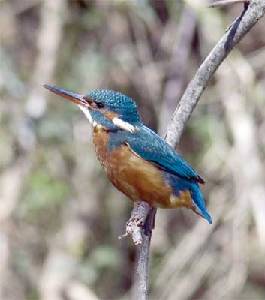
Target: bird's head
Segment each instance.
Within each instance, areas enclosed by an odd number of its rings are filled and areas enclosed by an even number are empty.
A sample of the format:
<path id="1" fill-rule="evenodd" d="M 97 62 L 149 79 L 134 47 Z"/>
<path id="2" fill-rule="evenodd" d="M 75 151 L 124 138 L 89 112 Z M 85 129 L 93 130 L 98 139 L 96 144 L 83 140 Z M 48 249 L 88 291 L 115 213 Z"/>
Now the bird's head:
<path id="1" fill-rule="evenodd" d="M 66 99 L 78 105 L 78 106 L 84 113 L 89 120 L 91 124 L 95 126 L 100 125 L 107 128 L 109 124 L 115 125 L 121 129 L 131 131 L 133 131 L 134 126 L 136 126 L 140 122 L 140 117 L 137 110 L 137 106 L 135 102 L 129 97 L 119 92 L 111 90 L 102 89 L 93 90 L 85 95 L 80 94 L 76 93 L 51 85 L 44 85 L 44 87 L 56 94 L 61 96 Z"/>

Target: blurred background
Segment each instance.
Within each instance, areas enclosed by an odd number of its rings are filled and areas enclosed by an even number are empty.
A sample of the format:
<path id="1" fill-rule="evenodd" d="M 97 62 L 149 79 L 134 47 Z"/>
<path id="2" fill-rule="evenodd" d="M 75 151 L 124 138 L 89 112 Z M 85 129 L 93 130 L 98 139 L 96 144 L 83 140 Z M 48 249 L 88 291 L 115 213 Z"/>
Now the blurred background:
<path id="1" fill-rule="evenodd" d="M 74 106 L 49 93 L 41 87 L 45 83 L 51 83 L 82 93 L 97 88 L 110 88 L 121 91 L 137 100 L 144 122 L 163 136 L 177 102 L 199 65 L 215 44 L 235 17 L 240 14 L 243 6 L 237 5 L 220 9 L 207 8 L 207 2 L 199 1 L 186 2 L 169 0 L 162 1 L 82 0 L 0 0 L 0 268 L 0 300 L 63 300 L 130 299 L 135 250 L 130 240 L 118 240 L 118 236 L 124 232 L 126 221 L 129 217 L 132 204 L 108 182 L 95 156 L 91 139 L 91 129 L 86 119 Z M 188 210 L 159 210 L 152 242 L 151 275 L 151 299 L 183 300 L 192 299 L 214 300 L 225 299 L 232 300 L 237 299 L 254 300 L 265 299 L 265 111 L 264 107 L 265 67 L 265 20 L 261 20 L 238 46 L 218 70 L 189 121 L 178 149 L 206 180 L 204 192 L 214 222 L 211 226 Z"/>

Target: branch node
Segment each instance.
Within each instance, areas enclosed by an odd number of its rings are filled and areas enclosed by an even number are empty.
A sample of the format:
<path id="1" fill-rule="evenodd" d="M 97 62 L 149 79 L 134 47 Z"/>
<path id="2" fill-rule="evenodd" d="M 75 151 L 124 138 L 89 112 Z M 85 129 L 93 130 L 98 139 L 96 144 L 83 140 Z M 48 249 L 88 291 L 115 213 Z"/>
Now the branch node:
<path id="1" fill-rule="evenodd" d="M 126 237 L 131 236 L 132 240 L 135 245 L 141 245 L 143 240 L 142 234 L 144 234 L 143 231 L 147 218 L 148 215 L 151 208 L 148 203 L 144 202 L 136 202 L 131 214 L 131 216 L 126 225 L 125 233 L 117 238 L 122 239 Z"/>

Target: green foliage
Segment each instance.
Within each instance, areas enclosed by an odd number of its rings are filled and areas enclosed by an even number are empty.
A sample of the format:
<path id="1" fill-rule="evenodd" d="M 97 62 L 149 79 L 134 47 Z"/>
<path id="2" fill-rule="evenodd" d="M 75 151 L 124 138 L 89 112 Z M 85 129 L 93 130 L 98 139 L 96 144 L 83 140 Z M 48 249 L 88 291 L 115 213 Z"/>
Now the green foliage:
<path id="1" fill-rule="evenodd" d="M 53 217 L 57 217 L 66 199 L 69 194 L 69 188 L 66 183 L 51 176 L 43 169 L 37 169 L 27 178 L 25 186 L 25 190 L 22 201 L 19 206 L 18 212 L 21 217 L 29 222 L 40 223 L 53 222 Z"/>

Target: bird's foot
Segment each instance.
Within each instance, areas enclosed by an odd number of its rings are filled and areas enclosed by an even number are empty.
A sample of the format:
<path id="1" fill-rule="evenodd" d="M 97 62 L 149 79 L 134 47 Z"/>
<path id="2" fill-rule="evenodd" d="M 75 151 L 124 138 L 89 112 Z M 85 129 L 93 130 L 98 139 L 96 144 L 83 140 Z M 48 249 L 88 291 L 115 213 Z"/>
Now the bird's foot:
<path id="1" fill-rule="evenodd" d="M 152 207 L 147 216 L 143 227 L 144 227 L 144 231 L 145 235 L 151 236 L 152 235 L 152 231 L 155 227 L 155 217 L 157 209 L 153 207 Z"/>

